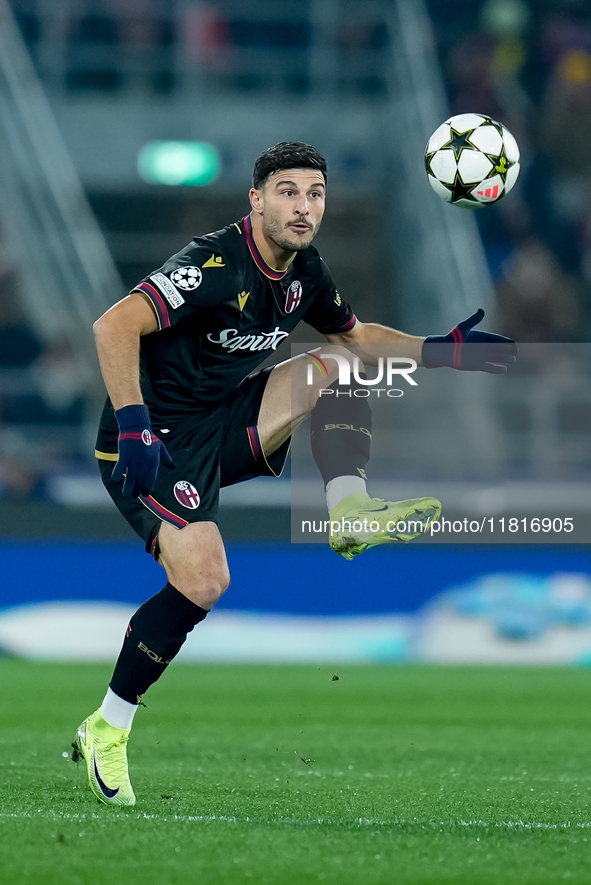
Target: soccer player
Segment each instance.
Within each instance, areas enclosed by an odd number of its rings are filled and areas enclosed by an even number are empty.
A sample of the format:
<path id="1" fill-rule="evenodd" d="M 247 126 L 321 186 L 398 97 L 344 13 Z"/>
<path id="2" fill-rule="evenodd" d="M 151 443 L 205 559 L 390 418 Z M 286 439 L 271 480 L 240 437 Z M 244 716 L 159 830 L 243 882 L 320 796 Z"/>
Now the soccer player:
<path id="1" fill-rule="evenodd" d="M 104 483 L 115 504 L 165 570 L 168 583 L 133 614 L 102 706 L 77 728 L 72 758 L 86 760 L 90 787 L 99 800 L 110 805 L 134 805 L 135 798 L 128 774 L 126 746 L 134 716 L 146 690 L 161 676 L 195 626 L 203 620 L 230 583 L 223 542 L 216 523 L 219 488 L 262 475 L 279 475 L 286 459 L 293 429 L 311 413 L 311 449 L 324 481 L 331 521 L 369 521 L 379 532 L 332 532 L 331 548 L 348 559 L 377 544 L 410 539 L 440 514 L 440 503 L 433 497 L 392 503 L 370 498 L 366 492 L 365 469 L 370 454 L 371 412 L 366 397 L 354 395 L 361 385 L 354 375 L 348 391 L 337 385 L 339 362 L 352 360 L 351 345 L 360 359 L 372 360 L 365 345 L 402 344 L 405 355 L 428 367 L 444 366 L 500 373 L 516 358 L 512 340 L 472 329 L 484 316 L 481 310 L 445 336 L 415 337 L 378 324 L 360 322 L 338 292 L 312 242 L 324 214 L 327 181 L 326 162 L 314 147 L 300 143 L 281 143 L 264 152 L 255 162 L 250 214 L 220 231 L 197 238 L 139 284 L 95 323 L 97 348 L 108 397 L 100 424 L 96 453 Z M 302 319 L 324 335 L 328 343 L 321 348 L 328 373 L 307 384 L 308 360 L 301 356 L 260 371 L 255 371 Z M 387 525 L 411 519 L 418 523 L 414 532 L 388 531 Z M 480 341 L 479 349 L 462 346 Z"/>

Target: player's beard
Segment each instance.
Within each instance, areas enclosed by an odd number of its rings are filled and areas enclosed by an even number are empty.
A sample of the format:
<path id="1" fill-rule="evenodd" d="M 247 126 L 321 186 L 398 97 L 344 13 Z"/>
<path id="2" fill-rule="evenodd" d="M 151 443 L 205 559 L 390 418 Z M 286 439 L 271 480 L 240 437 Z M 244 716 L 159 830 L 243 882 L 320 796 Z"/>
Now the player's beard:
<path id="1" fill-rule="evenodd" d="M 283 226 L 279 220 L 263 210 L 262 223 L 264 234 L 281 248 L 288 252 L 302 251 L 308 248 L 321 225 L 319 223 L 315 228 L 311 224 L 309 230 L 306 234 L 294 235 L 288 230 L 288 226 Z M 289 224 L 295 223 L 290 220 Z"/>

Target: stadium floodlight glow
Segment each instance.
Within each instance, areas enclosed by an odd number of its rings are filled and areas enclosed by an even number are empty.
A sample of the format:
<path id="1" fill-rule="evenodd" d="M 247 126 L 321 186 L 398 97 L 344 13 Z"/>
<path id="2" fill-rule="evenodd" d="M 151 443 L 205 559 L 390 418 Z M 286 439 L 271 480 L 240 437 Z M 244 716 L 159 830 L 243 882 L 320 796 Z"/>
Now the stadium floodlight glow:
<path id="1" fill-rule="evenodd" d="M 154 141 L 146 144 L 141 148 L 138 158 L 138 170 L 141 177 L 147 182 L 175 186 L 205 186 L 214 182 L 219 176 L 221 169 L 221 160 L 219 152 L 215 146 L 206 142 L 184 141 Z"/>

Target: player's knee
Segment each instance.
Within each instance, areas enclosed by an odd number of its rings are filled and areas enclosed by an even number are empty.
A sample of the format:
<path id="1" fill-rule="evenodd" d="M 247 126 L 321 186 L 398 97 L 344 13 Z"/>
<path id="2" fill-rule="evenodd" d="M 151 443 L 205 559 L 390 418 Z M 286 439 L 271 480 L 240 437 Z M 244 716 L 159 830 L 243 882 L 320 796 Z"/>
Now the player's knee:
<path id="1" fill-rule="evenodd" d="M 208 610 L 212 608 L 227 589 L 231 580 L 226 561 L 210 561 L 205 565 L 203 558 L 193 561 L 189 558 L 182 561 L 162 563 L 165 567 L 170 583 L 197 605 Z"/>
<path id="2" fill-rule="evenodd" d="M 328 382 L 332 383 L 343 378 L 346 374 L 350 379 L 354 379 L 354 375 L 365 372 L 365 367 L 361 358 L 345 346 L 336 344 L 323 346 L 318 352 L 325 365 L 328 375 L 324 380 L 324 383 Z"/>
<path id="3" fill-rule="evenodd" d="M 319 349 L 318 353 L 323 361 L 328 372 L 310 392 L 310 411 L 314 408 L 320 398 L 336 395 L 334 384 L 359 386 L 359 378 L 364 377 L 365 367 L 363 361 L 350 350 L 342 345 L 327 345 Z"/>
<path id="4" fill-rule="evenodd" d="M 206 574 L 202 571 L 195 573 L 188 589 L 187 595 L 198 605 L 208 610 L 211 609 L 228 588 L 230 581 L 230 576 L 227 568 L 220 566 L 219 568 L 210 570 Z"/>
<path id="5" fill-rule="evenodd" d="M 230 575 L 228 569 L 226 568 L 221 570 L 212 577 L 207 584 L 209 597 L 213 606 L 225 592 L 228 588 L 230 583 Z"/>

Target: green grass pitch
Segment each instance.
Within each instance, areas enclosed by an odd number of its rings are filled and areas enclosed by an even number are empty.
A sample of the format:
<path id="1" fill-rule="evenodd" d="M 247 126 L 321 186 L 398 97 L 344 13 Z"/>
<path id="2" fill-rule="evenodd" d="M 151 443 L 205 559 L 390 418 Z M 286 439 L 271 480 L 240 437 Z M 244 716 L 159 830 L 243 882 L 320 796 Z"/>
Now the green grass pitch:
<path id="1" fill-rule="evenodd" d="M 140 709 L 130 744 L 130 769 L 139 804 L 129 811 L 102 807 L 86 788 L 84 769 L 63 758 L 77 724 L 100 703 L 110 667 L 34 664 L 4 659 L 0 663 L 0 879 L 8 885 L 187 885 L 243 885 L 306 885 L 320 882 L 329 885 L 441 885 L 534 885 L 589 882 L 591 875 L 591 673 L 583 670 L 396 667 L 341 667 L 173 666 L 148 695 L 146 709 Z"/>

